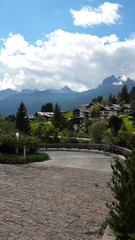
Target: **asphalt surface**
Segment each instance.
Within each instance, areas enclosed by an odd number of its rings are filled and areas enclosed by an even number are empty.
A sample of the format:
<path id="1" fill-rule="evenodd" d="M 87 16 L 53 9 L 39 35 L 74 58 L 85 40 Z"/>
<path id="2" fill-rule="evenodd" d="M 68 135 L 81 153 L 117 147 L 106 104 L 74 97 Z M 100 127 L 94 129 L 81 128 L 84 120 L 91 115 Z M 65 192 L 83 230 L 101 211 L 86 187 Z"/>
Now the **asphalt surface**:
<path id="1" fill-rule="evenodd" d="M 111 154 L 108 154 L 103 152 L 85 151 L 80 150 L 80 151 L 73 150 L 69 151 L 60 151 L 56 150 L 52 151 L 48 150 L 46 151 L 45 151 L 50 157 L 50 161 L 45 162 L 41 163 L 33 163 L 36 165 L 62 167 L 67 167 L 83 169 L 98 171 L 108 172 L 112 172 L 111 165 L 112 160 L 113 162 L 113 158 Z"/>

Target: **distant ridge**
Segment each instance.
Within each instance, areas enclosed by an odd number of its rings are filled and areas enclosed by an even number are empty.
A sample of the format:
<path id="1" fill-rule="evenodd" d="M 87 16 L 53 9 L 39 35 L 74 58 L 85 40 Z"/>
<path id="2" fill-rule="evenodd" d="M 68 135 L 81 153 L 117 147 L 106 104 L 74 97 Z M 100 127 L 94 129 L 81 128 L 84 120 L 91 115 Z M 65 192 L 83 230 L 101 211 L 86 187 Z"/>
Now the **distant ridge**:
<path id="1" fill-rule="evenodd" d="M 12 114 L 16 114 L 17 110 L 17 108 L 22 100 L 25 104 L 27 108 L 29 114 L 33 114 L 37 111 L 40 111 L 42 105 L 48 102 L 51 102 L 54 106 L 57 102 L 58 103 L 62 110 L 71 111 L 72 111 L 74 107 L 80 107 L 82 103 L 90 103 L 92 99 L 98 96 L 103 96 L 104 99 L 108 99 L 110 92 L 113 96 L 117 96 L 119 91 L 121 91 L 122 87 L 126 84 L 128 91 L 131 91 L 132 87 L 135 86 L 135 81 L 128 78 L 125 82 L 121 77 L 116 78 L 113 74 L 112 76 L 105 78 L 103 81 L 97 88 L 86 91 L 80 92 L 76 92 L 72 91 L 67 85 L 59 90 L 47 89 L 43 91 L 35 90 L 25 89 L 20 92 L 10 89 L 8 89 L 0 91 L 0 113 L 3 113 L 5 117 L 6 116 Z"/>

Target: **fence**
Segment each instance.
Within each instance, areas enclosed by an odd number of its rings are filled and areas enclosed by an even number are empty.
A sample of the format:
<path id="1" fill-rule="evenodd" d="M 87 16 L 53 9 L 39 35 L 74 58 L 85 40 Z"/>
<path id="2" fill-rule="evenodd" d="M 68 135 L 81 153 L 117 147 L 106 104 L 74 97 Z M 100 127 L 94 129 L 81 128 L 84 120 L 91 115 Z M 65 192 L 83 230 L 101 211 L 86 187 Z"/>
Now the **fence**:
<path id="1" fill-rule="evenodd" d="M 80 143 L 53 143 L 49 144 L 50 143 L 46 144 L 40 144 L 39 147 L 41 149 L 64 149 L 62 148 L 69 149 L 79 149 L 96 150 L 102 150 L 107 152 L 111 152 L 116 154 L 120 154 L 125 155 L 123 154 L 129 155 L 131 154 L 131 150 L 121 147 L 117 146 L 101 144 L 96 144 Z"/>

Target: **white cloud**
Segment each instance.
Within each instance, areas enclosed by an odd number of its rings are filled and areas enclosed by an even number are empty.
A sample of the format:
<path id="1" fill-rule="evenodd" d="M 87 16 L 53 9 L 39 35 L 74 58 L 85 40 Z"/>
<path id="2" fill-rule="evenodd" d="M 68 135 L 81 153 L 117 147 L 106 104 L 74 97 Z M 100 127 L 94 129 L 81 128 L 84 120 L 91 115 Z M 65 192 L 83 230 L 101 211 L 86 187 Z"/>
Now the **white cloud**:
<path id="1" fill-rule="evenodd" d="M 111 24 L 115 24 L 116 22 L 120 17 L 120 16 L 118 13 L 118 11 L 121 6 L 120 4 L 113 3 L 107 2 L 105 2 L 97 8 L 92 8 L 91 6 L 87 6 L 83 7 L 80 11 L 75 11 L 77 10 L 70 9 L 70 13 L 71 13 L 74 19 L 74 24 L 77 26 L 90 27 L 88 26 L 103 24 L 109 25 Z"/>
<path id="2" fill-rule="evenodd" d="M 25 77 L 24 73 L 21 69 L 18 74 L 13 76 L 12 77 L 9 73 L 5 73 L 4 76 L 4 77 L 0 82 L 0 89 L 3 90 L 9 88 L 16 90 L 19 90 L 19 88 L 21 89 L 23 85 Z"/>
<path id="3" fill-rule="evenodd" d="M 135 80 L 135 38 L 130 38 L 120 42 L 118 38 L 115 34 L 108 36 L 100 37 L 87 34 L 72 33 L 59 30 L 57 30 L 47 35 L 44 41 L 39 39 L 34 45 L 30 45 L 20 34 L 10 35 L 8 39 L 4 41 L 0 56 L 0 66 L 1 70 L 0 81 L 0 89 L 11 88 L 15 89 L 28 88 L 34 89 L 34 88 L 42 90 L 49 88 L 59 89 L 65 85 L 69 85 L 73 90 L 80 91 L 96 87 L 101 83 L 104 78 L 114 74 L 117 76 L 129 77 Z"/>
<path id="4" fill-rule="evenodd" d="M 1 53 L 5 55 L 20 54 L 25 54 L 27 50 L 29 44 L 27 44 L 29 43 L 25 41 L 22 35 L 18 34 L 12 35 L 14 34 L 10 33 L 8 39 L 4 42 L 4 46 L 1 51 Z"/>

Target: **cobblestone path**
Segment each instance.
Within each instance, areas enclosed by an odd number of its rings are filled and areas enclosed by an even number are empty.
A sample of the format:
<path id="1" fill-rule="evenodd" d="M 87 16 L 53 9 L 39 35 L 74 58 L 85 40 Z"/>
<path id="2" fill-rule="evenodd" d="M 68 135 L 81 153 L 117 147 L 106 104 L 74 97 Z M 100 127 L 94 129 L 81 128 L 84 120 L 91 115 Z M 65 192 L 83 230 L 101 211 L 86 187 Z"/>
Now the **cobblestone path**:
<path id="1" fill-rule="evenodd" d="M 0 165 L 0 240 L 78 240 L 98 240 L 102 238 L 97 234 L 91 235 L 85 234 L 89 232 L 97 230 L 103 222 L 106 216 L 107 210 L 105 206 L 106 202 L 111 199 L 110 193 L 106 186 L 107 182 L 110 177 L 110 173 L 71 168 L 50 167 L 46 166 L 46 167 L 30 165 L 14 166 L 16 165 Z"/>

